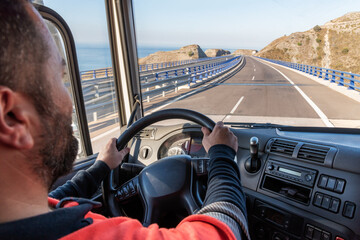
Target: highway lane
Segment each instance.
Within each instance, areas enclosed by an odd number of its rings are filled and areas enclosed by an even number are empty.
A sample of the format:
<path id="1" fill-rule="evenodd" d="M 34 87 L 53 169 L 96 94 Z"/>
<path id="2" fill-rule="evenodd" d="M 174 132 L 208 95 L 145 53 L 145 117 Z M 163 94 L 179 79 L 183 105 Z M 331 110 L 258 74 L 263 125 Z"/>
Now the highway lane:
<path id="1" fill-rule="evenodd" d="M 215 121 L 223 120 L 227 122 L 244 122 L 273 123 L 296 126 L 327 126 L 360 128 L 360 103 L 354 100 L 288 68 L 250 57 L 246 57 L 246 65 L 232 77 L 223 82 L 213 83 L 208 86 L 201 86 L 195 89 L 184 89 L 176 93 L 169 94 L 164 98 L 159 98 L 149 103 L 144 102 L 145 115 L 160 109 L 177 108 L 185 108 L 195 110 L 205 114 Z M 110 137 L 117 137 L 120 133 L 117 114 L 112 114 L 100 119 L 98 121 L 89 123 L 93 147 L 98 151 Z M 176 119 L 166 124 L 173 124 L 182 123 Z M 110 113 L 114 110 L 109 107 L 103 110 Z"/>
<path id="2" fill-rule="evenodd" d="M 276 65 L 267 63 L 251 57 L 246 57 L 246 64 L 244 68 L 231 78 L 224 82 L 220 83 L 214 83 L 212 88 L 207 88 L 196 93 L 183 98 L 168 105 L 162 108 L 186 108 L 198 111 L 210 116 L 215 120 L 258 122 L 271 122 L 281 124 L 312 126 L 331 126 L 360 127 L 360 114 L 355 114 L 360 112 L 360 103 L 327 87 L 290 70 Z"/>

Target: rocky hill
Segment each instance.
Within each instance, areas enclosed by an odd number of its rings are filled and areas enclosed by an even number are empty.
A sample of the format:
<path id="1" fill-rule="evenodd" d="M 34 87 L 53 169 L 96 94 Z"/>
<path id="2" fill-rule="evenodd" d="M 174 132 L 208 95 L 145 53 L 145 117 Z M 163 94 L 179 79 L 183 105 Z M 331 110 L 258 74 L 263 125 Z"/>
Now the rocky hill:
<path id="1" fill-rule="evenodd" d="M 246 55 L 250 56 L 253 55 L 258 52 L 257 50 L 249 49 L 238 49 L 234 51 L 233 54 L 238 55 Z"/>
<path id="2" fill-rule="evenodd" d="M 141 58 L 138 61 L 140 65 L 145 64 L 168 62 L 184 60 L 203 58 L 207 57 L 207 56 L 204 52 L 199 45 L 194 44 L 192 45 L 185 46 L 177 50 L 169 51 L 161 51 L 148 55 L 147 57 Z"/>
<path id="3" fill-rule="evenodd" d="M 352 12 L 331 21 L 321 26 L 316 25 L 310 30 L 303 32 L 297 32 L 290 35 L 281 37 L 275 40 L 256 54 L 257 56 L 274 59 L 306 64 L 346 71 L 357 73 L 360 73 L 360 12 Z"/>
<path id="4" fill-rule="evenodd" d="M 205 52 L 205 53 L 207 56 L 208 57 L 216 57 L 225 55 L 229 55 L 230 53 L 231 52 L 223 49 L 207 49 Z"/>

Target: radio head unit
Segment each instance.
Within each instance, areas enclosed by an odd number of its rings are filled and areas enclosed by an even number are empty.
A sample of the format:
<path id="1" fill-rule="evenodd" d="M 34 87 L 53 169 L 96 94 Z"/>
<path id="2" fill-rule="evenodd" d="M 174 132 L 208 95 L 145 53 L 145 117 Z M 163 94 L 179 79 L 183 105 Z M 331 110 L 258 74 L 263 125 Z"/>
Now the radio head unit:
<path id="1" fill-rule="evenodd" d="M 265 173 L 271 175 L 291 181 L 295 182 L 299 184 L 311 187 L 313 187 L 315 182 L 317 171 L 304 168 L 301 167 L 288 164 L 277 162 L 273 160 L 269 160 L 266 166 Z"/>

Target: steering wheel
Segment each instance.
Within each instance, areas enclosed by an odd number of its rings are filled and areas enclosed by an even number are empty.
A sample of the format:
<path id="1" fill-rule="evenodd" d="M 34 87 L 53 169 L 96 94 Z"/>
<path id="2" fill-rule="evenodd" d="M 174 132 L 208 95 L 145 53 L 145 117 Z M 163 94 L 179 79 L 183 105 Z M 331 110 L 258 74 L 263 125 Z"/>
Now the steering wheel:
<path id="1" fill-rule="evenodd" d="M 159 221 L 163 212 L 173 212 L 175 205 L 189 214 L 191 214 L 201 207 L 196 201 L 192 189 L 196 175 L 206 174 L 206 159 L 193 159 L 187 155 L 179 155 L 164 158 L 157 161 L 144 168 L 138 175 L 123 184 L 119 187 L 114 187 L 113 180 L 116 171 L 112 171 L 103 181 L 103 191 L 104 203 L 107 205 L 110 216 L 123 216 L 122 211 L 121 202 L 125 201 L 131 197 L 139 194 L 144 208 L 144 216 L 142 224 L 146 226 Z M 131 125 L 117 140 L 117 146 L 118 150 L 123 149 L 126 145 L 139 131 L 152 124 L 163 120 L 174 119 L 182 119 L 191 121 L 208 128 L 212 131 L 215 125 L 213 121 L 206 116 L 195 111 L 184 109 L 168 109 L 155 112 L 140 119 Z"/>

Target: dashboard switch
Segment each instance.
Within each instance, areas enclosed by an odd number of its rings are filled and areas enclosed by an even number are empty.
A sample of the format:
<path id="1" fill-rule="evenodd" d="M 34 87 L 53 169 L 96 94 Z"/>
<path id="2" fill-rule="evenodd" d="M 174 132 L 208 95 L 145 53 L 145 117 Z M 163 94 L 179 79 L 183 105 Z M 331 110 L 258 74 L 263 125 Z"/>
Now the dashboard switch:
<path id="1" fill-rule="evenodd" d="M 305 235 L 306 238 L 312 239 L 313 235 L 314 229 L 311 225 L 307 225 Z"/>
<path id="2" fill-rule="evenodd" d="M 314 203 L 314 205 L 320 207 L 322 203 L 323 197 L 323 195 L 319 193 L 316 193 Z"/>
<path id="3" fill-rule="evenodd" d="M 333 212 L 337 213 L 340 205 L 340 200 L 335 198 L 333 198 L 331 202 L 331 205 L 329 210 Z"/>
<path id="4" fill-rule="evenodd" d="M 331 190 L 333 190 L 335 186 L 336 180 L 335 178 L 330 177 L 328 180 L 326 187 L 326 189 L 333 191 Z"/>
<path id="5" fill-rule="evenodd" d="M 344 206 L 343 215 L 344 216 L 348 218 L 353 218 L 355 210 L 355 204 L 351 202 L 345 202 Z"/>
<path id="6" fill-rule="evenodd" d="M 331 234 L 328 232 L 323 231 L 322 234 L 322 238 L 320 239 L 325 240 L 330 240 L 331 238 Z"/>
<path id="7" fill-rule="evenodd" d="M 321 236 L 322 232 L 320 229 L 315 228 L 314 231 L 312 239 L 315 240 L 321 240 Z"/>
<path id="8" fill-rule="evenodd" d="M 345 185 L 345 181 L 341 179 L 337 179 L 336 182 L 336 186 L 334 190 L 334 191 L 338 193 L 342 193 L 344 189 Z"/>
<path id="9" fill-rule="evenodd" d="M 330 205 L 331 198 L 328 196 L 324 196 L 321 206 L 321 207 L 325 209 L 329 209 Z"/>
<path id="10" fill-rule="evenodd" d="M 328 180 L 328 177 L 323 175 L 322 175 L 319 182 L 318 186 L 324 188 L 325 188 Z"/>

